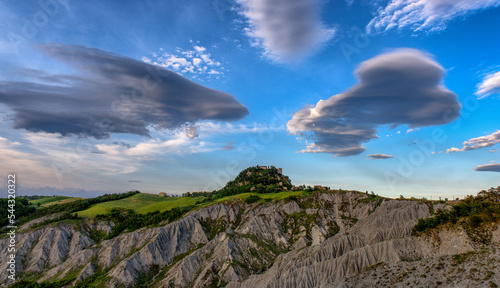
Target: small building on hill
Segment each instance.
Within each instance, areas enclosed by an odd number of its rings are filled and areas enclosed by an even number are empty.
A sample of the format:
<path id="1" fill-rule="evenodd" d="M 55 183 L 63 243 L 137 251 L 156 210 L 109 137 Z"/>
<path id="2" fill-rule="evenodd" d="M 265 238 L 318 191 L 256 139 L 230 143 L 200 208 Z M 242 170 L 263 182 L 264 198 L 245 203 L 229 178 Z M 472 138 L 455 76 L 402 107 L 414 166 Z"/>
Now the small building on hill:
<path id="1" fill-rule="evenodd" d="M 169 195 L 165 192 L 160 192 L 159 195 L 159 197 L 169 197 Z"/>

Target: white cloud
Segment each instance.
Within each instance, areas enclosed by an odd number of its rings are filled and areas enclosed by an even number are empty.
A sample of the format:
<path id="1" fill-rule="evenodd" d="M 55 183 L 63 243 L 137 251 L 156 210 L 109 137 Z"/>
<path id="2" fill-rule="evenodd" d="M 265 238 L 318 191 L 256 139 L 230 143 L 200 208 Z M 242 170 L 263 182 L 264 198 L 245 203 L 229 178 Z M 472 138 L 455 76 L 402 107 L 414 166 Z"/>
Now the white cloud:
<path id="1" fill-rule="evenodd" d="M 483 80 L 478 86 L 478 89 L 476 93 L 479 99 L 484 98 L 493 94 L 499 94 L 500 92 L 500 71 L 498 71 L 498 72 L 487 75 Z"/>
<path id="2" fill-rule="evenodd" d="M 293 62 L 302 59 L 322 44 L 332 39 L 335 33 L 335 29 L 325 27 L 320 18 L 320 13 L 319 0 L 298 0 L 294 1 L 284 0 L 264 1 L 266 0 L 236 0 L 242 7 L 241 14 L 246 17 L 248 26 L 245 29 L 246 34 L 252 38 L 254 46 L 261 47 L 264 51 L 264 55 L 273 60 L 279 62 Z"/>
<path id="3" fill-rule="evenodd" d="M 194 66 L 199 66 L 201 64 L 202 60 L 203 59 L 197 58 L 193 58 L 192 61 Z"/>
<path id="4" fill-rule="evenodd" d="M 500 5 L 500 0 L 400 0 L 391 0 L 386 7 L 380 7 L 376 15 L 370 22 L 367 27 L 368 32 L 373 33 L 382 32 L 393 29 L 408 29 L 417 32 L 427 32 L 440 31 L 446 29 L 448 23 L 453 19 L 466 17 L 468 15 L 483 9 L 496 7 Z"/>
<path id="5" fill-rule="evenodd" d="M 194 48 L 196 52 L 201 53 L 205 52 L 206 50 L 206 48 L 205 47 L 197 46 L 196 45 L 192 48 Z"/>
<path id="6" fill-rule="evenodd" d="M 175 130 L 154 130 L 154 128 L 150 128 L 153 137 L 130 146 L 120 145 L 116 143 L 106 143 L 95 145 L 98 150 L 107 154 L 114 155 L 120 155 L 140 157 L 140 159 L 153 159 L 159 155 L 179 155 L 203 153 L 219 150 L 222 144 L 209 141 L 212 136 L 227 134 L 234 134 L 257 133 L 265 131 L 270 131 L 285 130 L 284 126 L 275 127 L 256 124 L 251 125 L 227 123 L 223 122 L 202 121 L 195 124 L 186 124 L 186 126 Z"/>
<path id="7" fill-rule="evenodd" d="M 130 148 L 119 145 L 111 144 L 113 145 L 98 145 L 97 147 L 101 150 L 107 153 L 117 153 L 128 156 L 139 157 L 139 159 L 143 159 L 150 160 L 162 155 L 168 154 L 183 155 L 188 154 L 203 153 L 217 150 L 220 145 L 202 141 L 194 141 L 186 135 L 178 135 L 176 138 L 164 140 L 158 138 L 152 139 L 142 142 Z"/>
<path id="8" fill-rule="evenodd" d="M 174 54 L 166 52 L 162 48 L 157 52 L 153 52 L 150 57 L 142 57 L 141 60 L 146 63 L 160 66 L 164 68 L 170 69 L 184 76 L 199 80 L 207 80 L 214 77 L 218 78 L 222 76 L 226 70 L 222 65 L 220 61 L 214 60 L 209 52 L 208 52 L 206 47 L 195 45 L 193 45 L 192 49 L 183 51 L 180 47 L 175 50 L 179 54 Z"/>
<path id="9" fill-rule="evenodd" d="M 500 130 L 499 130 L 489 135 L 473 138 L 464 142 L 463 144 L 463 148 L 459 149 L 460 148 L 452 147 L 445 152 L 450 153 L 463 151 L 474 150 L 489 147 L 491 147 L 499 143 L 500 143 Z"/>
<path id="10" fill-rule="evenodd" d="M 446 153 L 452 153 L 462 151 L 461 149 L 454 147 L 448 149 L 447 148 Z"/>

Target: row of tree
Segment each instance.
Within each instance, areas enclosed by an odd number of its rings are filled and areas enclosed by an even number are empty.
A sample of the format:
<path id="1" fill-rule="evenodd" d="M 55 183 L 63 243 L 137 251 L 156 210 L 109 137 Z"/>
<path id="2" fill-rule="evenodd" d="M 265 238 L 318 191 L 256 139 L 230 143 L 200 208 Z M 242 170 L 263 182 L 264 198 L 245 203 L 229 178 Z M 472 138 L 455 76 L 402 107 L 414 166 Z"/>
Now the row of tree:
<path id="1" fill-rule="evenodd" d="M 141 193 L 138 191 L 131 191 L 129 192 L 103 195 L 93 198 L 86 199 L 44 207 L 37 209 L 32 205 L 31 206 L 26 198 L 20 198 L 16 199 L 15 216 L 16 214 L 16 224 L 20 225 L 34 219 L 56 213 L 63 212 L 68 214 L 73 213 L 87 209 L 92 205 L 99 203 L 123 199 Z M 8 212 L 7 199 L 0 199 L 0 214 L 2 227 L 6 225 L 4 221 L 8 220 L 7 215 Z"/>

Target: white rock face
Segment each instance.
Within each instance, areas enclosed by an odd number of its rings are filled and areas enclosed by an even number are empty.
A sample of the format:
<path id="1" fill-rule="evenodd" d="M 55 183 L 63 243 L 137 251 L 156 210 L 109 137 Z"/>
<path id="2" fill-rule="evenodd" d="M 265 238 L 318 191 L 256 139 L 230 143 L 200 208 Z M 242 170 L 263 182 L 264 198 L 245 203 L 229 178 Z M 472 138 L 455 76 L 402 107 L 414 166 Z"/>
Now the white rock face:
<path id="1" fill-rule="evenodd" d="M 206 287 L 211 286 L 233 288 L 267 287 L 271 288 L 306 287 L 342 287 L 350 282 L 345 280 L 363 274 L 368 267 L 382 261 L 388 265 L 417 262 L 430 257 L 439 257 L 473 251 L 474 246 L 463 229 L 444 229 L 431 236 L 414 237 L 409 234 L 418 219 L 430 215 L 429 206 L 416 201 L 390 200 L 361 201 L 368 196 L 355 192 L 324 193 L 297 201 L 284 201 L 248 205 L 240 202 L 220 203 L 194 211 L 180 219 L 161 227 L 135 230 L 95 244 L 88 233 L 94 228 L 111 234 L 114 224 L 100 221 L 90 222 L 86 220 L 81 228 L 66 224 L 50 225 L 31 231 L 18 234 L 18 273 L 41 273 L 40 281 L 52 281 L 76 274 L 76 281 L 82 281 L 97 273 L 103 273 L 110 280 L 102 287 L 114 287 L 119 284 L 130 285 L 157 267 L 157 275 L 151 275 L 151 287 Z M 5 269 L 8 239 L 0 239 L 0 269 Z M 500 245 L 500 232 L 493 230 L 493 245 Z M 0 273 L 0 283 L 5 283 L 6 273 Z"/>
<path id="2" fill-rule="evenodd" d="M 90 238 L 73 229 L 72 225 L 58 225 L 57 227 L 51 226 L 47 226 L 39 229 L 33 232 L 28 232 L 17 235 L 17 246 L 16 260 L 18 274 L 29 272 L 41 272 L 49 270 L 53 267 L 62 267 L 69 258 L 73 258 L 92 246 L 94 243 Z M 0 239 L 0 246 L 1 251 L 0 260 L 0 268 L 5 269 L 7 265 L 6 257 L 9 255 L 7 252 L 8 239 Z M 0 273 L 0 282 L 6 283 L 6 273 Z"/>

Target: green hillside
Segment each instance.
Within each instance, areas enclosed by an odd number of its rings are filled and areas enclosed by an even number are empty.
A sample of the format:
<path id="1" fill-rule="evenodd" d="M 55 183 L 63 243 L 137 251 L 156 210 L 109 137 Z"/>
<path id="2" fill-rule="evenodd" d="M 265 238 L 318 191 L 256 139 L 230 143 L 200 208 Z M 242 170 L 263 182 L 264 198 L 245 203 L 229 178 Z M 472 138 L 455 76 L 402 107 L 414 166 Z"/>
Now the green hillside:
<path id="1" fill-rule="evenodd" d="M 155 194 L 140 193 L 125 199 L 100 203 L 93 205 L 88 209 L 78 212 L 79 217 L 94 217 L 99 214 L 105 214 L 110 212 L 114 208 L 131 209 L 138 213 L 142 213 L 143 214 L 157 210 L 161 212 L 177 207 L 183 207 L 193 205 L 198 201 L 203 200 L 203 197 L 160 197 Z"/>

